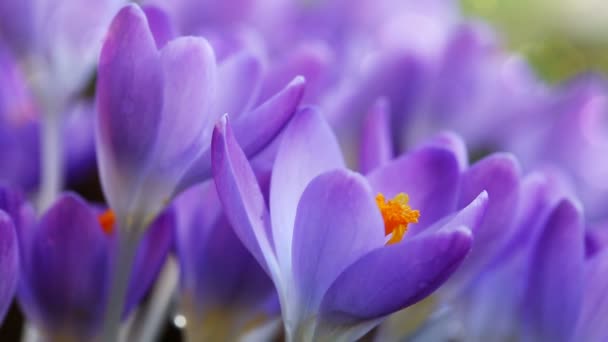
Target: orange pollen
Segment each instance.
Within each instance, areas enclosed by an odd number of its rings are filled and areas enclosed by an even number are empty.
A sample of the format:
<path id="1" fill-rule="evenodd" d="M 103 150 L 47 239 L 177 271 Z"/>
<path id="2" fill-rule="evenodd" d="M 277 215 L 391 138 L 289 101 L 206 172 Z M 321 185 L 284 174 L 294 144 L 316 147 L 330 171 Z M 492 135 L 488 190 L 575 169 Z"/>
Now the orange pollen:
<path id="1" fill-rule="evenodd" d="M 376 203 L 379 208 L 384 221 L 386 236 L 391 235 L 391 237 L 387 244 L 389 245 L 401 241 L 408 229 L 408 225 L 411 223 L 418 223 L 418 221 L 420 214 L 419 210 L 412 210 L 408 203 L 409 199 L 408 195 L 404 193 L 399 193 L 392 199 L 387 201 L 382 193 L 379 193 L 376 197 Z"/>
<path id="2" fill-rule="evenodd" d="M 104 212 L 98 216 L 98 220 L 103 232 L 109 235 L 113 233 L 116 219 L 115 216 L 114 212 L 109 209 Z"/>

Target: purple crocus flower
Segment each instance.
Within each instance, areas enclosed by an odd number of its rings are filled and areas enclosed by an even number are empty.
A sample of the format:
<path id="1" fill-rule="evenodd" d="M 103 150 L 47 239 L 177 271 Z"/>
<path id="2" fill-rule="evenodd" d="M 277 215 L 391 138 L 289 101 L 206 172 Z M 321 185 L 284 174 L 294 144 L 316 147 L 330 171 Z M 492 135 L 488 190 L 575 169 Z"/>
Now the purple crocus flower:
<path id="1" fill-rule="evenodd" d="M 294 112 L 303 91 L 304 79 L 296 78 L 282 90 L 256 108 L 251 108 L 255 101 L 253 89 L 244 85 L 255 84 L 259 74 L 258 65 L 251 55 L 240 54 L 218 66 L 212 49 L 204 38 L 182 37 L 169 41 L 167 21 L 149 19 L 137 5 L 129 5 L 121 10 L 113 21 L 105 41 L 100 58 L 98 85 L 97 151 L 103 189 L 111 208 L 115 209 L 121 229 L 138 230 L 136 226 L 150 220 L 177 192 L 210 177 L 210 144 L 212 128 L 219 115 L 228 111 L 236 118 L 235 131 L 248 154 L 256 153 L 274 138 Z"/>
<path id="2" fill-rule="evenodd" d="M 219 123 L 215 131 L 212 145 L 214 174 L 219 196 L 228 218 L 239 237 L 273 279 L 279 295 L 284 322 L 288 339 L 306 340 L 343 338 L 356 339 L 379 323 L 387 315 L 417 302 L 436 290 L 456 269 L 468 252 L 472 244 L 470 231 L 484 212 L 487 196 L 483 193 L 467 207 L 452 217 L 403 236 L 408 223 L 416 222 L 418 215 L 408 205 L 404 193 L 386 203 L 373 195 L 371 183 L 362 176 L 346 169 L 335 137 L 326 122 L 312 109 L 305 108 L 296 115 L 285 132 L 278 150 L 272 173 L 268 210 L 254 175 L 226 120 Z M 411 175 L 426 177 L 413 169 Z M 399 218 L 397 225 L 393 220 L 393 213 Z"/>
<path id="3" fill-rule="evenodd" d="M 51 338 L 65 338 L 88 339 L 98 334 L 107 299 L 107 294 L 112 274 L 113 261 L 117 256 L 117 234 L 114 230 L 112 219 L 98 208 L 91 207 L 75 194 L 63 194 L 38 221 L 34 216 L 33 211 L 17 192 L 3 188 L 0 192 L 0 205 L 12 215 L 17 226 L 20 245 L 21 275 L 18 292 L 19 302 L 27 317 L 44 336 Z M 136 259 L 123 316 L 126 317 L 143 297 L 160 270 L 171 246 L 174 217 L 170 210 L 158 217 L 138 247 Z"/>
<path id="4" fill-rule="evenodd" d="M 186 334 L 194 339 L 213 340 L 233 340 L 252 322 L 267 318 L 263 306 L 268 299 L 274 296 L 272 284 L 268 276 L 234 233 L 222 210 L 214 183 L 207 181 L 184 192 L 174 202 L 177 220 L 176 229 L 176 248 L 179 259 L 181 280 L 181 309 L 187 319 Z"/>
<path id="5" fill-rule="evenodd" d="M 442 132 L 427 140 L 424 144 L 396 158 L 391 138 L 388 103 L 384 98 L 380 98 L 368 113 L 361 137 L 360 163 L 363 170 L 367 172 L 375 192 L 387 192 L 390 197 L 401 191 L 412 195 L 412 205 L 425 213 L 417 227 L 432 224 L 446 215 L 450 215 L 465 207 L 483 191 L 487 191 L 489 198 L 486 213 L 472 230 L 475 237 L 471 255 L 457 273 L 444 288 L 452 287 L 454 291 L 468 282 L 473 275 L 491 259 L 497 248 L 504 244 L 513 232 L 513 219 L 517 210 L 521 179 L 521 168 L 516 158 L 508 153 L 494 153 L 470 165 L 465 141 L 457 135 L 449 132 Z M 442 193 L 441 198 L 426 194 L 416 194 L 417 188 L 432 193 Z M 412 172 L 427 175 L 424 179 L 402 170 L 417 170 Z"/>
<path id="6" fill-rule="evenodd" d="M 482 191 L 487 191 L 489 198 L 484 217 L 479 217 L 476 224 L 472 226 L 473 242 L 471 250 L 467 258 L 455 273 L 442 287 L 433 300 L 413 307 L 402 315 L 407 319 L 413 315 L 425 317 L 433 310 L 442 311 L 445 305 L 450 306 L 462 296 L 462 292 L 475 280 L 480 271 L 488 265 L 515 233 L 514 221 L 521 207 L 525 208 L 520 197 L 522 183 L 519 163 L 512 155 L 504 153 L 495 153 L 469 166 L 467 152 L 463 140 L 451 133 L 441 133 L 420 146 L 394 159 L 388 127 L 386 102 L 381 99 L 368 114 L 368 122 L 362 136 L 361 165 L 369 170 L 368 177 L 374 190 L 392 196 L 400 192 L 406 192 L 410 195 L 412 207 L 420 209 L 423 214 L 418 224 L 412 227 L 408 234 L 413 234 L 417 231 L 463 209 Z M 393 331 L 388 325 L 381 334 L 395 338 L 403 337 L 393 335 L 401 332 Z"/>

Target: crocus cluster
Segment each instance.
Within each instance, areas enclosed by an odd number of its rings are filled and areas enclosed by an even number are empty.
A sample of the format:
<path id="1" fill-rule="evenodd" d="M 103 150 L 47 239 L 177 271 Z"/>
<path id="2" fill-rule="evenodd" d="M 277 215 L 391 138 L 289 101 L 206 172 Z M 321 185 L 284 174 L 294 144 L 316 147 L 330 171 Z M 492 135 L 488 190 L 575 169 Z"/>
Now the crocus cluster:
<path id="1" fill-rule="evenodd" d="M 543 82 L 522 57 L 505 49 L 498 34 L 486 23 L 462 16 L 457 1 L 336 0 L 316 1 L 268 0 L 147 0 L 129 4 L 127 0 L 2 0 L 0 7 L 0 144 L 3 167 L 0 173 L 0 322 L 22 312 L 22 341 L 147 341 L 179 339 L 166 331 L 173 328 L 186 341 L 455 341 L 607 341 L 608 337 L 608 143 L 608 84 L 601 74 L 586 74 L 556 85 Z M 19 328 L 8 319 L 0 334 Z"/>

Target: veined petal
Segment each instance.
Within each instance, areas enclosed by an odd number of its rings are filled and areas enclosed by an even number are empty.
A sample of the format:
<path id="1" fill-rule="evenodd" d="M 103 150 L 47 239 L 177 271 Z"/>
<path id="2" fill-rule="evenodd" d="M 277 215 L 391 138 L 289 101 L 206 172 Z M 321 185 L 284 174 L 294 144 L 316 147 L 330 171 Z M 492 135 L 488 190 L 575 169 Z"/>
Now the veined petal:
<path id="1" fill-rule="evenodd" d="M 214 125 L 221 114 L 212 112 L 214 95 L 216 90 L 216 69 L 214 53 L 211 47 L 204 38 L 192 37 L 182 37 L 169 42 L 161 51 L 161 58 L 164 86 L 162 114 L 156 141 L 155 159 L 158 163 L 159 171 L 175 170 L 177 174 L 172 177 L 180 176 L 187 166 L 204 150 L 210 145 L 211 135 Z"/>
<path id="2" fill-rule="evenodd" d="M 582 305 L 584 268 L 584 241 L 582 215 L 579 209 L 570 200 L 562 200 L 553 211 L 546 223 L 543 232 L 540 236 L 531 260 L 528 288 L 525 294 L 524 321 L 525 337 L 531 341 L 570 341 L 575 332 L 576 324 Z"/>
<path id="3" fill-rule="evenodd" d="M 130 5 L 123 8 L 114 19 L 105 40 L 100 57 L 97 85 L 97 106 L 96 141 L 98 161 L 104 192 L 112 208 L 127 208 L 135 189 L 138 185 L 142 170 L 146 167 L 158 136 L 162 106 L 162 78 L 159 53 L 153 36 L 149 29 L 146 17 L 142 10 L 136 5 Z"/>
<path id="4" fill-rule="evenodd" d="M 313 179 L 304 191 L 299 203 L 294 228 L 292 248 L 294 283 L 297 287 L 303 319 L 317 310 L 323 296 L 331 284 L 342 271 L 360 257 L 385 243 L 384 222 L 368 185 L 362 176 L 347 170 L 335 170 L 323 174 Z"/>
<path id="5" fill-rule="evenodd" d="M 321 319 L 339 324 L 349 325 L 386 316 L 415 303 L 432 293 L 455 271 L 469 251 L 472 241 L 472 235 L 468 228 L 461 226 L 453 226 L 438 231 L 425 233 L 399 243 L 375 249 L 352 264 L 339 276 L 326 293 L 321 306 Z"/>
<path id="6" fill-rule="evenodd" d="M 394 151 L 391 131 L 390 128 L 390 106 L 386 98 L 379 98 L 370 109 L 364 122 L 362 135 L 359 162 L 361 173 L 367 173 L 391 160 L 393 157 Z"/>
<path id="7" fill-rule="evenodd" d="M 284 132 L 277 154 L 272 173 L 270 192 L 270 212 L 272 219 L 272 230 L 278 259 L 283 267 L 290 267 L 292 255 L 291 247 L 297 207 L 302 194 L 312 179 L 326 171 L 338 168 L 344 168 L 344 163 L 337 140 L 327 122 L 313 108 L 306 108 L 299 111 L 294 117 L 288 127 Z"/>
<path id="8" fill-rule="evenodd" d="M 460 178 L 460 169 L 456 155 L 450 150 L 441 147 L 431 146 L 425 146 L 390 162 L 376 169 L 367 176 L 374 192 L 383 194 L 389 199 L 402 192 L 408 194 L 411 207 L 421 211 L 419 223 L 411 225 L 407 235 L 415 235 L 455 210 Z"/>
<path id="9" fill-rule="evenodd" d="M 276 256 L 273 247 L 273 241 L 270 232 L 270 223 L 268 211 L 262 194 L 253 171 L 243 152 L 238 145 L 225 116 L 218 124 L 214 131 L 212 145 L 213 171 L 218 195 L 227 218 L 239 238 L 260 264 L 277 283 L 278 269 Z"/>

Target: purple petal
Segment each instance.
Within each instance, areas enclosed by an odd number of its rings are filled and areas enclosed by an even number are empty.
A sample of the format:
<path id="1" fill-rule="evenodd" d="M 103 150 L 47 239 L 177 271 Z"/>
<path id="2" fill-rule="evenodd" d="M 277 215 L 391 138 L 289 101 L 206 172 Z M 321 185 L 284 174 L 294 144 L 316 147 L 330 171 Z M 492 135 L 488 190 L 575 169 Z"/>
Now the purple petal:
<path id="1" fill-rule="evenodd" d="M 162 99 L 162 79 L 159 54 L 153 36 L 149 29 L 145 15 L 137 5 L 130 5 L 123 8 L 114 19 L 102 49 L 99 64 L 97 87 L 97 110 L 96 139 L 99 165 L 104 191 L 113 208 L 126 208 L 129 200 L 124 194 L 136 186 L 139 174 L 146 165 L 156 141 L 161 121 Z"/>
<path id="2" fill-rule="evenodd" d="M 337 324 L 352 324 L 385 316 L 416 303 L 436 290 L 456 269 L 470 249 L 472 241 L 471 231 L 467 228 L 460 226 L 418 236 L 393 245 L 379 248 L 369 253 L 347 268 L 330 287 L 322 302 L 321 310 L 324 319 L 333 321 Z"/>
<path id="3" fill-rule="evenodd" d="M 1 276 L 0 285 L 0 325 L 3 320 L 8 309 L 11 303 L 17 287 L 19 268 L 19 254 L 17 238 L 14 225 L 9 215 L 0 210 L 0 272 Z"/>
<path id="4" fill-rule="evenodd" d="M 214 309 L 221 307 L 235 307 L 240 308 L 258 303 L 270 293 L 273 285 L 264 271 L 235 234 L 222 212 L 213 181 L 189 189 L 177 199 L 175 205 L 179 218 L 176 234 L 176 248 L 179 255 L 182 289 L 188 300 L 192 300 L 195 308 L 199 314 L 207 308 Z"/>
<path id="5" fill-rule="evenodd" d="M 607 279 L 608 273 L 608 251 L 605 250 L 595 256 L 586 263 L 584 275 L 584 297 L 581 312 L 578 319 L 578 327 L 573 341 L 605 341 L 608 337 L 608 330 L 606 329 L 608 316 L 608 283 Z"/>
<path id="6" fill-rule="evenodd" d="M 0 210 L 6 213 L 10 217 L 15 229 L 18 241 L 20 256 L 20 261 L 21 265 L 25 265 L 27 262 L 27 257 L 36 222 L 36 215 L 33 208 L 26 200 L 24 194 L 17 189 L 3 186 L 0 186 Z"/>
<path id="7" fill-rule="evenodd" d="M 31 246 L 28 265 L 24 265 L 22 283 L 27 296 L 23 297 L 20 289 L 20 301 L 28 318 L 50 330 L 60 327 L 77 336 L 89 336 L 98 325 L 104 312 L 108 281 L 109 257 L 109 239 L 101 230 L 95 214 L 81 199 L 71 194 L 61 196 L 58 200 L 41 219 L 37 230 L 34 234 Z"/>
<path id="8" fill-rule="evenodd" d="M 304 81 L 300 78 L 296 78 L 280 92 L 270 99 L 252 111 L 245 114 L 237 119 L 234 123 L 233 128 L 234 134 L 241 148 L 247 156 L 252 156 L 258 153 L 274 139 L 282 130 L 294 114 L 302 96 L 304 89 Z M 194 162 L 179 182 L 176 193 L 178 193 L 192 185 L 203 181 L 211 177 L 211 150 L 207 150 Z"/>
<path id="9" fill-rule="evenodd" d="M 238 145 L 225 116 L 214 130 L 212 146 L 213 171 L 218 195 L 228 219 L 236 234 L 262 267 L 274 277 L 276 259 L 272 246 L 272 240 L 270 235 L 269 216 L 264 199 L 252 169 L 243 152 Z"/>
<path id="10" fill-rule="evenodd" d="M 273 67 L 269 69 L 265 76 L 260 99 L 265 100 L 271 96 L 285 84 L 295 77 L 299 75 L 303 76 L 307 80 L 306 99 L 315 99 L 321 96 L 320 94 L 325 88 L 326 75 L 333 60 L 333 51 L 323 43 L 305 43 L 296 46 L 294 51 L 290 53 L 284 60 L 277 61 L 272 63 Z"/>
<path id="11" fill-rule="evenodd" d="M 582 302 L 583 288 L 584 239 L 581 212 L 569 200 L 562 200 L 552 212 L 539 239 L 530 263 L 529 285 L 525 295 L 525 333 L 530 340 L 547 341 L 571 341 Z"/>
<path id="12" fill-rule="evenodd" d="M 487 191 L 490 199 L 484 218 L 480 225 L 472 226 L 475 239 L 472 251 L 463 268 L 472 275 L 477 273 L 479 269 L 489 261 L 511 237 L 516 219 L 518 201 L 520 193 L 520 170 L 519 165 L 513 156 L 508 154 L 494 154 L 476 163 L 465 172 L 462 179 L 458 208 L 463 207 L 469 203 L 482 191 Z"/>
<path id="13" fill-rule="evenodd" d="M 2 1 L 0 4 L 0 37 L 14 49 L 20 53 L 24 53 L 34 45 L 35 40 L 34 9 L 34 2 L 28 1 Z"/>
<path id="14" fill-rule="evenodd" d="M 392 142 L 392 138 L 390 128 L 390 110 L 388 101 L 384 98 L 379 98 L 370 109 L 365 120 L 361 140 L 360 156 L 359 160 L 361 173 L 367 173 L 391 160 L 394 154 Z"/>
<path id="15" fill-rule="evenodd" d="M 84 176 L 89 174 L 96 170 L 95 142 L 94 129 L 95 108 L 93 101 L 78 102 L 69 108 L 65 119 L 63 135 L 64 140 L 63 144 L 64 148 L 67 177 L 70 182 L 79 182 L 83 181 Z"/>
<path id="16" fill-rule="evenodd" d="M 436 222 L 433 226 L 428 228 L 424 233 L 445 229 L 446 226 L 464 226 L 473 231 L 478 228 L 482 221 L 489 205 L 489 197 L 487 192 L 483 191 L 472 201 L 467 206 L 442 220 Z M 405 237 L 406 238 L 410 237 L 410 233 L 409 230 Z"/>
<path id="17" fill-rule="evenodd" d="M 212 48 L 203 38 L 189 37 L 182 37 L 169 42 L 161 51 L 161 58 L 164 86 L 162 115 L 159 125 L 158 138 L 155 142 L 156 148 L 154 157 L 158 164 L 159 170 L 167 170 L 171 175 L 174 171 L 180 176 L 189 163 L 210 145 L 211 136 L 214 124 L 221 114 L 211 112 L 216 82 L 216 70 L 215 59 Z"/>
<path id="18" fill-rule="evenodd" d="M 452 212 L 456 209 L 457 193 L 461 174 L 457 156 L 450 150 L 440 147 L 428 146 L 409 153 L 375 170 L 367 176 L 375 193 L 383 193 L 386 198 L 391 198 L 399 193 L 403 192 L 408 194 L 411 207 L 421 211 L 419 223 L 411 225 L 408 234 L 416 234 Z"/>
<path id="19" fill-rule="evenodd" d="M 146 6 L 142 8 L 144 12 L 148 21 L 149 26 L 155 40 L 157 48 L 160 49 L 166 45 L 172 38 L 176 36 L 174 28 L 168 15 L 161 9 L 157 7 L 153 6 Z"/>
<path id="20" fill-rule="evenodd" d="M 262 69 L 260 62 L 253 53 L 244 50 L 239 53 L 230 56 L 219 65 L 218 78 L 222 81 L 218 83 L 216 111 L 221 114 L 229 114 L 232 119 L 235 120 L 251 107 L 258 95 L 260 86 Z"/>
<path id="21" fill-rule="evenodd" d="M 437 134 L 423 144 L 426 146 L 436 146 L 445 148 L 451 150 L 457 157 L 461 171 L 467 169 L 469 158 L 467 148 L 464 140 L 458 135 L 454 133 L 448 131 L 444 131 Z"/>
<path id="22" fill-rule="evenodd" d="M 454 114 L 462 114 L 469 110 L 475 110 L 478 104 L 470 101 L 472 95 L 481 100 L 488 96 L 488 88 L 491 88 L 489 82 L 493 80 L 488 74 L 492 74 L 487 70 L 489 63 L 497 53 L 496 44 L 488 35 L 489 31 L 484 28 L 467 24 L 459 27 L 454 32 L 446 47 L 440 63 L 439 75 L 437 76 L 440 81 L 436 83 L 435 95 L 431 110 L 441 121 Z"/>
<path id="23" fill-rule="evenodd" d="M 280 91 L 268 100 L 253 110 L 238 118 L 234 124 L 234 132 L 240 145 L 245 153 L 249 156 L 255 155 L 270 143 L 283 129 L 295 114 L 303 94 L 304 93 L 305 81 L 302 77 L 296 77 Z"/>
<path id="24" fill-rule="evenodd" d="M 325 173 L 313 179 L 304 191 L 299 202 L 293 235 L 293 264 L 294 280 L 298 287 L 302 310 L 307 313 L 314 313 L 319 305 L 323 296 L 331 284 L 342 271 L 360 257 L 385 243 L 384 222 L 366 181 L 361 175 L 345 170 L 337 170 Z"/>
<path id="25" fill-rule="evenodd" d="M 335 136 L 325 120 L 313 108 L 306 108 L 299 111 L 284 132 L 276 157 L 272 173 L 270 192 L 270 210 L 272 218 L 273 237 L 277 250 L 278 259 L 285 265 L 291 265 L 292 254 L 291 250 L 293 230 L 298 203 L 303 192 L 312 179 L 326 171 L 338 168 L 344 168 L 344 162 Z"/>
<path id="26" fill-rule="evenodd" d="M 603 222 L 603 223 L 590 227 L 586 231 L 586 235 L 585 239 L 586 245 L 586 257 L 589 258 L 593 257 L 596 254 L 608 248 L 608 222 Z"/>
<path id="27" fill-rule="evenodd" d="M 125 316 L 141 301 L 156 279 L 161 269 L 165 262 L 170 249 L 173 245 L 173 236 L 175 224 L 175 214 L 171 207 L 157 217 L 144 235 L 138 247 L 133 268 L 125 305 Z"/>

